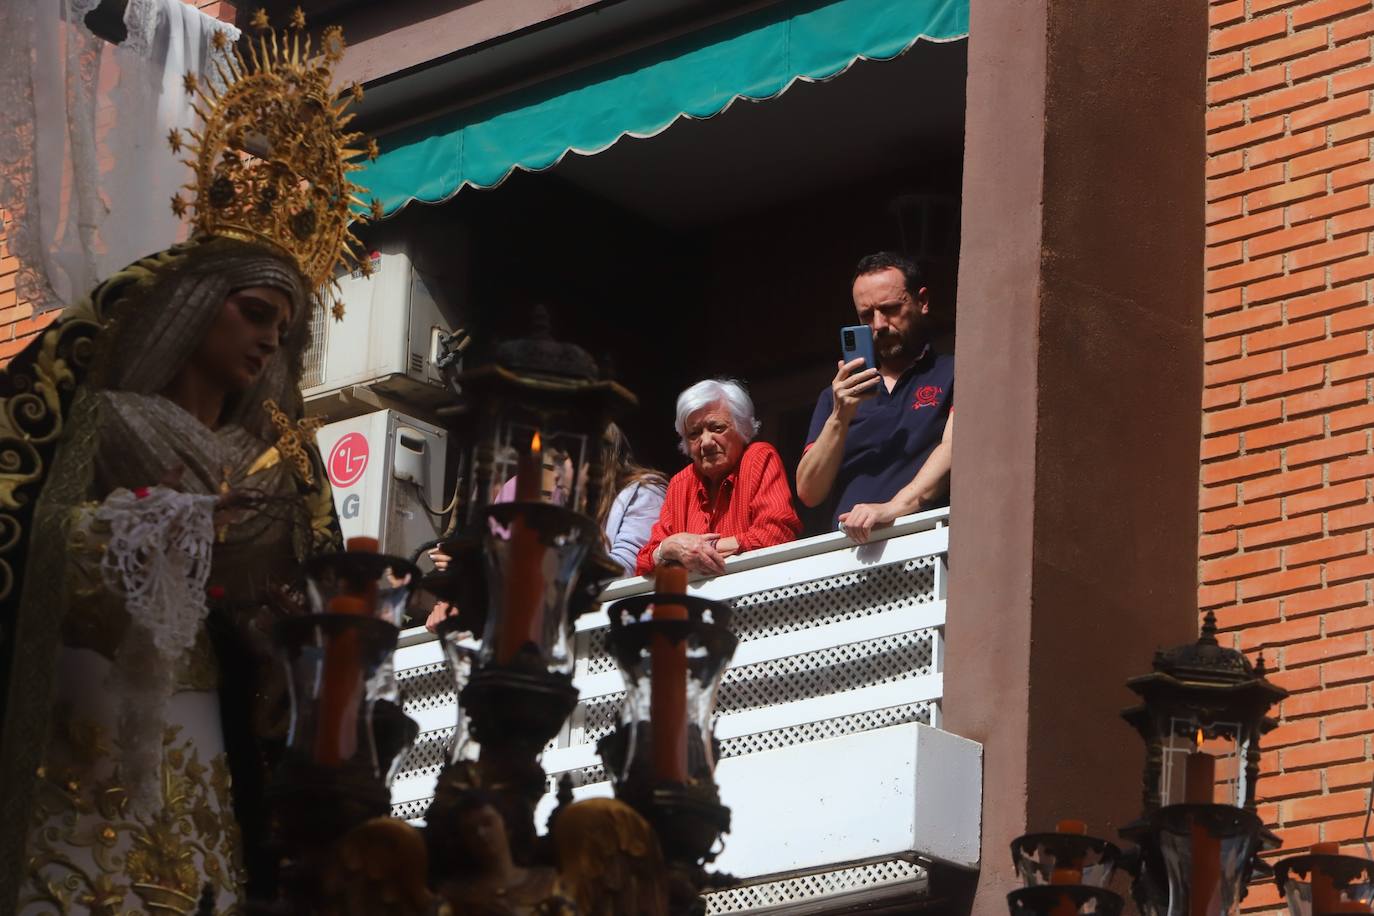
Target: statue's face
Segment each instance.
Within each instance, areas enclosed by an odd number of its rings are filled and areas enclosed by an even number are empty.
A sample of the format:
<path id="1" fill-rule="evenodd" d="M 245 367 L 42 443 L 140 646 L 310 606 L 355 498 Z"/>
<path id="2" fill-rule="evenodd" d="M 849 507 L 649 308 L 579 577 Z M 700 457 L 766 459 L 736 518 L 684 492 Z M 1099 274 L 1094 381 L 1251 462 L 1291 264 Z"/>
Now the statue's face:
<path id="1" fill-rule="evenodd" d="M 293 318 L 291 301 L 286 293 L 275 288 L 259 286 L 236 290 L 227 297 L 214 322 L 196 350 L 191 363 L 193 370 L 202 373 L 216 384 L 231 392 L 243 391 L 252 386 L 262 374 L 287 335 Z"/>
<path id="2" fill-rule="evenodd" d="M 509 854 L 508 841 L 504 821 L 499 811 L 490 805 L 485 805 L 465 814 L 461 823 L 461 834 L 468 852 L 474 860 L 484 866 L 500 864 Z"/>

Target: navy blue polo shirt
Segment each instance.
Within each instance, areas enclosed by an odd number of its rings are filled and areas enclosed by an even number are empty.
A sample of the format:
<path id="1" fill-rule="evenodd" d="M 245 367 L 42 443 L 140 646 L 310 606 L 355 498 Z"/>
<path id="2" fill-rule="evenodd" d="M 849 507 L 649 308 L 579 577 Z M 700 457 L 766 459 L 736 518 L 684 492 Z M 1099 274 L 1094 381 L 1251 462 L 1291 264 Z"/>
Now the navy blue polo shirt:
<path id="1" fill-rule="evenodd" d="M 843 457 L 831 495 L 838 498 L 834 520 L 859 503 L 882 503 L 892 498 L 910 482 L 942 438 L 953 405 L 954 357 L 950 354 L 936 354 L 929 348 L 898 380 L 890 392 L 880 383 L 874 396 L 861 402 L 849 427 L 844 445 Z M 812 418 L 806 445 L 808 450 L 820 435 L 833 407 L 833 395 L 829 386 L 820 393 Z"/>

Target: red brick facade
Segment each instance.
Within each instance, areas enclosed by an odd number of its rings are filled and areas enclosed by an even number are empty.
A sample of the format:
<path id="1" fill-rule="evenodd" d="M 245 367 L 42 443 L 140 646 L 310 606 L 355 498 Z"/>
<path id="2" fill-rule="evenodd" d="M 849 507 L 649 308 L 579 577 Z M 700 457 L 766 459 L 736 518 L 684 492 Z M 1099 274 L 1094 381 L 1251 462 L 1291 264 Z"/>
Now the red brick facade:
<path id="1" fill-rule="evenodd" d="M 15 284 L 19 261 L 10 254 L 7 246 L 4 211 L 0 211 L 0 365 L 24 348 L 31 338 L 49 324 L 58 314 L 56 310 L 35 318 L 31 304 L 17 299 Z M 223 0 L 185 0 L 201 9 L 208 14 L 227 22 L 234 22 L 236 13 L 234 4 Z"/>
<path id="2" fill-rule="evenodd" d="M 1274 680 L 1292 692 L 1263 758 L 1261 813 L 1283 840 L 1286 855 L 1317 840 L 1351 843 L 1359 838 L 1370 775 L 1374 712 L 1368 689 L 1374 667 L 1369 635 L 1374 619 L 1367 582 L 1374 568 L 1368 532 L 1374 519 L 1369 483 L 1374 467 L 1368 428 L 1374 423 L 1371 279 L 1374 273 L 1371 139 L 1374 135 L 1374 2 L 1364 0 L 1212 0 L 1209 44 L 1205 376 L 1202 458 L 1200 604 L 1215 611 L 1222 629 L 1252 656 L 1262 649 Z M 1274 907 L 1280 902 L 1271 884 L 1253 891 L 1246 908 Z"/>

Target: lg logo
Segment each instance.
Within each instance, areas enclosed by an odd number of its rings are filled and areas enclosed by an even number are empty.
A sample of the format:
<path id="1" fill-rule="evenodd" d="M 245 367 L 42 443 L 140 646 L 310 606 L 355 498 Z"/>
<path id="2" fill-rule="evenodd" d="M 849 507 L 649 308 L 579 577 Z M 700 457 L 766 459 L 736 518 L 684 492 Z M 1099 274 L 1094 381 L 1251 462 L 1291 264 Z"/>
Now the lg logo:
<path id="1" fill-rule="evenodd" d="M 351 486 L 361 478 L 367 467 L 369 456 L 369 447 L 366 437 L 356 431 L 345 435 L 338 440 L 331 451 L 327 464 L 330 480 L 335 487 L 341 489 Z"/>

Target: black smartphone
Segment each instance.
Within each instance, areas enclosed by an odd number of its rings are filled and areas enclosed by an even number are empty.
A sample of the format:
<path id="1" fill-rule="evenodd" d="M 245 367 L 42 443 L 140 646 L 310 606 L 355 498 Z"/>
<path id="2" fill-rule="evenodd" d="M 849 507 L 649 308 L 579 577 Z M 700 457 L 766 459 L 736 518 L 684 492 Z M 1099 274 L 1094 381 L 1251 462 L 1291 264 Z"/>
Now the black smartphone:
<path id="1" fill-rule="evenodd" d="M 842 359 L 847 363 L 857 358 L 865 359 L 865 365 L 855 372 L 870 368 L 877 368 L 874 350 L 873 338 L 871 329 L 864 325 L 843 327 L 841 331 Z"/>

